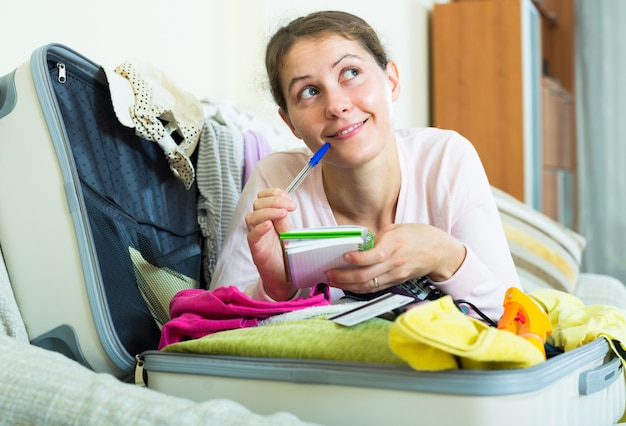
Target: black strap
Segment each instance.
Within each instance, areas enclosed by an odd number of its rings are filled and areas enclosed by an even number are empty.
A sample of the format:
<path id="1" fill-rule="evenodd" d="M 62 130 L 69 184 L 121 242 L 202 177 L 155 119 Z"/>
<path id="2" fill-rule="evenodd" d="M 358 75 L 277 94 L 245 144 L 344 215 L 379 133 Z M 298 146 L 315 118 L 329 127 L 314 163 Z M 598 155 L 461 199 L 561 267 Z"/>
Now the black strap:
<path id="1" fill-rule="evenodd" d="M 614 346 L 615 350 L 618 354 L 623 360 L 626 360 L 626 352 L 623 347 L 620 341 L 613 339 L 611 340 Z"/>
<path id="2" fill-rule="evenodd" d="M 495 327 L 499 326 L 497 322 L 490 318 L 481 311 L 473 304 L 463 299 L 459 299 L 457 300 L 453 300 L 458 309 L 465 314 L 469 314 L 468 306 L 472 310 L 491 326 Z"/>

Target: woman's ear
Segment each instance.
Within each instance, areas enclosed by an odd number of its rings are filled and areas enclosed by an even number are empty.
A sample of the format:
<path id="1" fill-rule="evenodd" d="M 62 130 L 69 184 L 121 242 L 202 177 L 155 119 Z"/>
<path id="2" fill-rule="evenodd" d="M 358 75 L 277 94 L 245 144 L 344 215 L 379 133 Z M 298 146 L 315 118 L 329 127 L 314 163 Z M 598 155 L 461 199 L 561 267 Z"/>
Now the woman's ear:
<path id="1" fill-rule="evenodd" d="M 278 110 L 279 115 L 282 119 L 287 125 L 295 136 L 299 139 L 302 139 L 290 120 L 286 112 L 280 108 Z"/>
<path id="2" fill-rule="evenodd" d="M 386 66 L 386 70 L 391 90 L 392 100 L 395 101 L 397 100 L 400 94 L 400 84 L 398 68 L 396 63 L 392 61 L 388 61 Z"/>

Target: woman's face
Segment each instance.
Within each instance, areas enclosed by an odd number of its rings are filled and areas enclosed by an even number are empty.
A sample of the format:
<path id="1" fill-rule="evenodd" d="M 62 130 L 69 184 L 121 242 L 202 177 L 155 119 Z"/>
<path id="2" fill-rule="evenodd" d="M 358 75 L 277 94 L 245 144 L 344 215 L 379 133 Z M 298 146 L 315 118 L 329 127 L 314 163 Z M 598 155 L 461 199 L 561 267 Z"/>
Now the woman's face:
<path id="1" fill-rule="evenodd" d="M 315 151 L 328 140 L 332 148 L 325 157 L 325 161 L 348 167 L 355 167 L 373 159 L 393 137 L 392 104 L 399 96 L 399 83 L 396 64 L 390 61 L 385 70 L 378 65 L 372 55 L 357 42 L 335 35 L 320 38 L 303 39 L 294 44 L 285 58 L 280 76 L 288 111 L 279 112 L 296 136 L 302 139 L 311 150 Z"/>

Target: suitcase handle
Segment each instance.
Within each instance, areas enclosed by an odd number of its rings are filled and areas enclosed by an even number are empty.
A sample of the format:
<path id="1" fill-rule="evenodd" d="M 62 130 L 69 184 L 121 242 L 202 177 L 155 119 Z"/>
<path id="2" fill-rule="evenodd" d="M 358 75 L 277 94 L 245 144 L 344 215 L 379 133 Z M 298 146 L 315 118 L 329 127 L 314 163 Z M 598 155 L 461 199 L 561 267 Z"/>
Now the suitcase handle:
<path id="1" fill-rule="evenodd" d="M 617 379 L 622 376 L 622 368 L 621 361 L 618 357 L 614 357 L 607 363 L 594 369 L 585 371 L 579 375 L 579 395 L 589 395 L 604 389 L 611 385 Z"/>
<path id="2" fill-rule="evenodd" d="M 15 106 L 17 101 L 17 97 L 15 83 L 14 79 L 15 75 L 15 71 L 0 77 L 0 119 L 7 115 L 12 111 Z"/>

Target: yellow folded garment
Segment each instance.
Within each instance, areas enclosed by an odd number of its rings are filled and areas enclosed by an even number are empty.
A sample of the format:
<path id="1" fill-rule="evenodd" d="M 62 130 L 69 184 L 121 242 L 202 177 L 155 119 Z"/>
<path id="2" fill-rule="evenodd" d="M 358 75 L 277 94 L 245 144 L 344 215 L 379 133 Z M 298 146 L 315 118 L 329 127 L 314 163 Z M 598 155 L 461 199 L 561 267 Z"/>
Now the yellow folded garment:
<path id="1" fill-rule="evenodd" d="M 438 370 L 459 368 L 480 370 L 530 367 L 544 361 L 543 354 L 529 341 L 511 332 L 497 329 L 464 314 L 457 308 L 450 296 L 446 296 L 432 302 L 416 306 L 398 317 L 390 329 L 390 347 L 400 357 L 406 360 L 416 370 Z"/>
<path id="2" fill-rule="evenodd" d="M 548 343 L 558 348 L 568 351 L 593 341 L 601 337 L 606 338 L 613 351 L 621 359 L 622 363 L 626 363 L 621 351 L 615 349 L 616 340 L 623 347 L 623 343 L 626 342 L 626 312 L 621 309 L 607 305 L 592 305 L 586 306 L 576 297 L 561 291 L 550 289 L 538 289 L 528 293 L 528 296 L 537 302 L 548 313 L 553 329 L 552 335 L 548 339 Z"/>
<path id="3" fill-rule="evenodd" d="M 549 315 L 553 330 L 552 334 L 548 339 L 548 343 L 565 351 L 571 350 L 588 343 L 601 337 L 606 339 L 614 354 L 620 358 L 622 365 L 626 368 L 626 360 L 624 356 L 624 342 L 626 342 L 626 312 L 616 307 L 598 304 L 586 306 L 576 297 L 560 291 L 551 289 L 537 289 L 528 293 L 529 297 L 536 301 Z M 626 412 L 619 421 L 619 425 L 626 420 Z"/>

